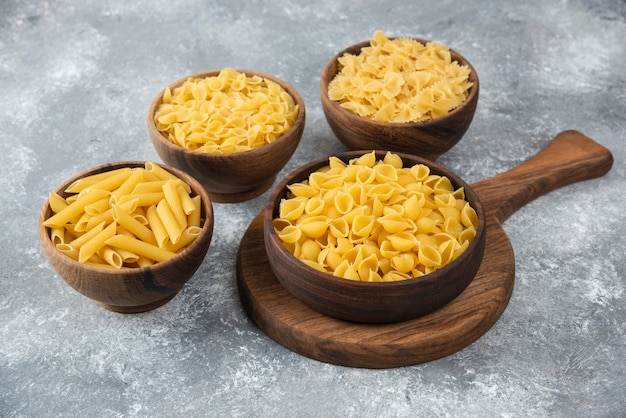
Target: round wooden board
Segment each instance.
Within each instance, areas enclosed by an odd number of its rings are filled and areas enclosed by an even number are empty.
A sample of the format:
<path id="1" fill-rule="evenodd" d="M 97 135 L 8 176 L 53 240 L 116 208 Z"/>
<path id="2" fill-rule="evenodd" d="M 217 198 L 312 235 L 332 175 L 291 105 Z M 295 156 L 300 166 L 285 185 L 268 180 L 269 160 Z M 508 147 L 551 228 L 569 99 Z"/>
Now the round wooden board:
<path id="1" fill-rule="evenodd" d="M 569 130 L 559 133 L 543 150 L 520 165 L 505 172 L 470 185 L 480 198 L 486 213 L 487 225 L 486 247 L 481 266 L 472 282 L 458 297 L 443 307 L 425 316 L 409 321 L 390 324 L 360 324 L 335 319 L 321 314 L 309 308 L 291 296 L 274 275 L 268 261 L 264 247 L 262 214 L 258 215 L 251 223 L 242 240 L 237 258 L 237 281 L 242 304 L 255 323 L 269 336 L 282 345 L 299 354 L 328 363 L 353 367 L 384 368 L 412 365 L 437 359 L 454 353 L 468 346 L 489 330 L 504 312 L 512 294 L 515 272 L 515 262 L 512 246 L 501 224 L 514 212 L 537 197 L 568 184 L 601 176 L 611 169 L 614 158 L 609 150 L 578 131 Z"/>
<path id="2" fill-rule="evenodd" d="M 264 248 L 262 213 L 251 222 L 242 240 L 237 257 L 237 283 L 241 301 L 249 316 L 268 336 L 287 348 L 306 357 L 333 364 L 355 367 L 374 368 L 390 368 L 417 364 L 437 359 L 454 353 L 470 345 L 494 325 L 506 308 L 513 290 L 515 265 L 513 250 L 505 232 L 494 218 L 488 225 L 485 255 L 478 273 L 462 294 L 445 306 L 425 316 L 410 321 L 388 324 L 363 324 L 348 322 L 323 315 L 311 309 L 293 297 L 279 282 L 271 270 Z"/>

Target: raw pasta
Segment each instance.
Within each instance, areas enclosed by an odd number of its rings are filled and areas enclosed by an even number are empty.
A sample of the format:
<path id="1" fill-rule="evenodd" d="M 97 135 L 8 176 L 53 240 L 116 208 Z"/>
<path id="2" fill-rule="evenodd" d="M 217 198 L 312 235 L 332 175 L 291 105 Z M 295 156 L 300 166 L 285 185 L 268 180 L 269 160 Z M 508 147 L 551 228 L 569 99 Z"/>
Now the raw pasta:
<path id="1" fill-rule="evenodd" d="M 200 152 L 224 154 L 245 151 L 260 147 L 274 141 L 290 129 L 296 120 L 299 109 L 291 96 L 277 83 L 259 76 L 248 76 L 231 68 L 225 68 L 217 76 L 202 78 L 189 78 L 179 87 L 172 90 L 168 87 L 165 91 L 161 105 L 155 111 L 154 119 L 157 129 L 161 132 L 173 143 L 182 147 Z"/>
<path id="2" fill-rule="evenodd" d="M 106 268 L 143 267 L 171 258 L 188 246 L 200 234 L 203 221 L 200 196 L 193 194 L 189 185 L 155 163 L 145 163 L 144 167 L 127 168 L 109 171 L 82 178 L 68 187 L 64 193 L 71 193 L 65 198 L 55 193 L 48 195 L 52 214 L 43 224 L 49 228 L 53 244 L 64 254 L 82 263 Z"/>
<path id="3" fill-rule="evenodd" d="M 470 68 L 452 60 L 449 49 L 440 43 L 430 42 L 423 44 L 413 39 L 405 38 L 388 39 L 382 31 L 376 31 L 370 42 L 370 46 L 362 48 L 358 55 L 345 54 L 338 59 L 339 70 L 328 86 L 328 95 L 331 100 L 339 102 L 342 107 L 360 116 L 382 122 L 404 123 L 425 121 L 445 115 L 458 106 L 465 100 L 473 83 L 469 81 Z"/>
<path id="4" fill-rule="evenodd" d="M 311 173 L 306 180 L 287 186 L 289 190 L 287 197 L 281 200 L 277 217 L 272 221 L 275 231 L 285 247 L 295 256 L 306 264 L 323 272 L 348 279 L 372 282 L 403 280 L 424 275 L 441 268 L 458 258 L 468 247 L 476 234 L 478 219 L 476 212 L 466 200 L 463 188 L 455 188 L 447 177 L 432 174 L 428 166 L 420 164 L 405 168 L 399 155 L 388 152 L 382 160 L 377 160 L 373 151 L 346 163 L 335 157 L 330 157 L 328 166 Z"/>

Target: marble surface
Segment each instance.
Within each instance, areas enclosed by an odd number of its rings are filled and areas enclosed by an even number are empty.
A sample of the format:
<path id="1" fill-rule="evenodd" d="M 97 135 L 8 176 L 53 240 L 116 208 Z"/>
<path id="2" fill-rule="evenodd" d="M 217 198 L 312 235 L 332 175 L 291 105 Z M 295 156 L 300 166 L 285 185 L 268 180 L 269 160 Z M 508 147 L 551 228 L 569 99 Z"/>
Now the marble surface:
<path id="1" fill-rule="evenodd" d="M 626 2 L 617 0 L 465 2 L 439 1 L 227 1 L 31 1 L 7 0 L 0 2 L 0 223 L 4 234 L 0 246 L 0 417 L 94 416 L 101 417 L 247 416 L 251 417 L 514 416 L 615 417 L 626 415 L 626 226 L 624 185 L 626 140 Z M 226 66 L 259 70 L 287 80 L 303 95 L 307 109 L 307 123 L 301 145 L 280 176 L 309 160 L 344 150 L 327 126 L 319 100 L 319 75 L 328 58 L 347 45 L 368 39 L 379 28 L 391 36 L 412 36 L 436 40 L 456 49 L 472 62 L 481 79 L 481 94 L 475 120 L 463 140 L 438 161 L 471 183 L 510 169 L 541 150 L 560 130 L 577 129 L 609 148 L 616 159 L 613 169 L 604 177 L 571 185 L 542 197 L 521 209 L 504 224 L 516 254 L 516 281 L 510 304 L 495 326 L 469 347 L 438 361 L 403 368 L 375 370 L 340 367 L 305 358 L 275 343 L 252 323 L 239 302 L 235 280 L 235 256 L 244 231 L 264 203 L 267 194 L 241 204 L 214 204 L 216 221 L 212 245 L 202 267 L 176 298 L 162 308 L 136 316 L 108 312 L 66 286 L 49 267 L 37 239 L 36 220 L 47 193 L 75 173 L 106 162 L 137 159 L 160 161 L 148 139 L 144 118 L 151 99 L 163 86 L 187 74 Z"/>

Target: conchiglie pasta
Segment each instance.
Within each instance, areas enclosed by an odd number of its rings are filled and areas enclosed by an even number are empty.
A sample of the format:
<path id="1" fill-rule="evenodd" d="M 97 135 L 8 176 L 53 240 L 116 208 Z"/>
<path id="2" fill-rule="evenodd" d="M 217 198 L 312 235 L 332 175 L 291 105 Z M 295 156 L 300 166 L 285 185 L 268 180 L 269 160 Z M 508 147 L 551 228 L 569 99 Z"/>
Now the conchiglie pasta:
<path id="1" fill-rule="evenodd" d="M 369 46 L 362 48 L 358 55 L 345 54 L 338 59 L 339 71 L 328 85 L 328 96 L 331 100 L 339 102 L 340 106 L 358 115 L 378 121 L 395 123 L 418 122 L 433 119 L 446 114 L 464 102 L 473 83 L 469 81 L 470 68 L 452 60 L 449 49 L 440 43 L 430 42 L 424 45 L 415 40 L 404 38 L 388 39 L 383 31 L 376 31 L 373 35 Z"/>
<path id="2" fill-rule="evenodd" d="M 260 147 L 274 141 L 290 129 L 296 121 L 299 110 L 292 97 L 280 86 L 274 82 L 257 76 L 249 76 L 227 67 L 215 76 L 203 78 L 189 78 L 175 89 L 166 88 L 162 98 L 162 104 L 155 110 L 154 119 L 157 129 L 174 144 L 189 149 L 201 152 L 222 154 L 245 151 Z"/>
<path id="3" fill-rule="evenodd" d="M 445 266 L 460 256 L 474 238 L 478 224 L 477 213 L 465 199 L 463 188 L 455 189 L 448 178 L 432 174 L 427 166 L 420 164 L 405 168 L 399 155 L 388 152 L 382 160 L 377 160 L 373 151 L 345 163 L 335 157 L 330 157 L 328 165 L 310 174 L 305 180 L 288 186 L 288 194 L 280 203 L 278 217 L 273 220 L 274 229 L 286 248 L 296 256 L 314 268 L 339 277 L 370 282 L 400 280 L 422 276 Z M 403 178 L 411 178 L 411 182 L 398 182 Z"/>

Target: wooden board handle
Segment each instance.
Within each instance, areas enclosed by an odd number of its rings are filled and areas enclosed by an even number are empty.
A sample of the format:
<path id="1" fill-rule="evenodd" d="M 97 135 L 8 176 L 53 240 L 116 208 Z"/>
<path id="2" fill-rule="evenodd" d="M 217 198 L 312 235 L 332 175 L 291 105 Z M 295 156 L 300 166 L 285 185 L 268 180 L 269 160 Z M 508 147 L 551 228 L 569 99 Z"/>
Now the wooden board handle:
<path id="1" fill-rule="evenodd" d="M 577 131 L 569 130 L 560 133 L 543 149 L 537 154 L 515 168 L 490 178 L 475 183 L 471 186 L 479 196 L 488 216 L 494 216 L 499 223 L 503 222 L 516 211 L 534 199 L 555 189 L 583 180 L 599 177 L 607 173 L 611 169 L 613 162 L 613 157 L 610 151 L 590 138 Z"/>

